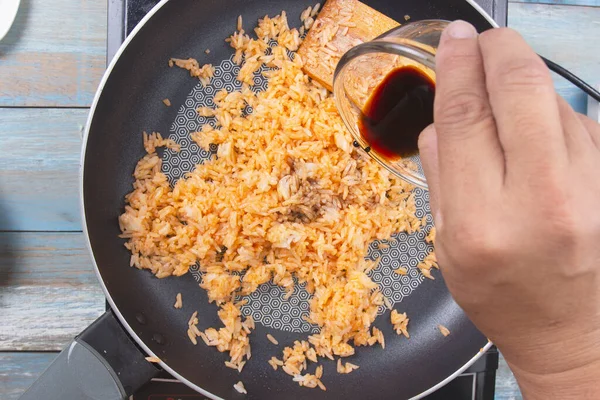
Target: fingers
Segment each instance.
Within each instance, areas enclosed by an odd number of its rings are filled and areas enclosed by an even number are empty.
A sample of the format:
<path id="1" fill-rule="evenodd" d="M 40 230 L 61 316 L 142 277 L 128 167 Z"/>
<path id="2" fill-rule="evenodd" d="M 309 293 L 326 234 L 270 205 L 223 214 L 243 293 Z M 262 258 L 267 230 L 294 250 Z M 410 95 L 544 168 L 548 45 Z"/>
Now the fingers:
<path id="1" fill-rule="evenodd" d="M 507 180 L 549 175 L 553 170 L 559 170 L 565 167 L 567 160 L 566 145 L 561 124 L 558 105 L 550 73 L 539 56 L 532 50 L 518 33 L 509 29 L 493 29 L 482 34 L 479 39 L 480 47 L 484 62 L 489 101 L 495 117 L 500 140 L 506 161 Z"/>
<path id="2" fill-rule="evenodd" d="M 445 196 L 469 196 L 473 188 L 478 189 L 491 185 L 501 183 L 503 178 L 503 156 L 495 127 L 492 111 L 488 101 L 483 60 L 479 48 L 477 32 L 473 26 L 462 21 L 455 21 L 444 31 L 436 57 L 436 94 L 434 120 L 437 131 L 440 179 L 440 190 Z"/>
<path id="3" fill-rule="evenodd" d="M 439 202 L 439 173 L 438 152 L 437 133 L 434 125 L 430 125 L 419 135 L 419 150 L 422 166 L 426 177 L 429 190 L 429 196 L 430 208 L 435 221 L 436 226 L 440 228 L 442 223 Z"/>
<path id="4" fill-rule="evenodd" d="M 583 124 L 587 130 L 592 140 L 595 145 L 597 150 L 600 150 L 600 124 L 596 122 L 590 118 L 586 116 L 581 114 L 577 114 L 578 117 Z"/>
<path id="5" fill-rule="evenodd" d="M 556 95 L 561 120 L 567 149 L 570 161 L 575 162 L 581 161 L 586 162 L 587 158 L 583 156 L 590 153 L 588 152 L 593 148 L 595 148 L 595 144 L 588 130 L 580 117 L 564 99 L 558 95 Z"/>

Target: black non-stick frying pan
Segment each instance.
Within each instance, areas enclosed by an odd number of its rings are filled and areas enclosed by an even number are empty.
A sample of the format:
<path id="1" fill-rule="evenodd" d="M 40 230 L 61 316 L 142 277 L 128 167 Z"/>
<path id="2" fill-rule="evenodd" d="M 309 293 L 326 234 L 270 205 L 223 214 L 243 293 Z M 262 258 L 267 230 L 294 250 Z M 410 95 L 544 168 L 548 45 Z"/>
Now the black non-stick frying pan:
<path id="1" fill-rule="evenodd" d="M 272 356 L 280 356 L 281 349 L 268 342 L 265 333 L 272 332 L 283 346 L 306 338 L 312 327 L 300 324 L 293 309 L 303 309 L 306 299 L 300 298 L 290 308 L 277 300 L 278 293 L 268 286 L 252 299 L 257 305 L 243 309 L 259 321 L 251 337 L 252 357 L 240 374 L 224 365 L 229 356 L 201 343 L 195 347 L 186 336 L 188 318 L 197 309 L 200 329 L 220 326 L 216 306 L 208 303 L 205 293 L 198 286 L 198 273 L 158 280 L 149 272 L 129 267 L 130 254 L 123 246 L 117 220 L 124 207 L 124 195 L 131 191 L 132 173 L 137 162 L 144 154 L 141 131 L 156 131 L 168 134 L 184 146 L 179 156 L 164 152 L 166 171 L 173 181 L 210 153 L 191 146 L 187 135 L 198 127 L 199 119 L 193 109 L 215 90 L 210 87 L 204 90 L 184 71 L 169 68 L 166 61 L 171 57 L 194 57 L 217 66 L 216 88 L 233 80 L 232 65 L 222 61 L 231 58 L 232 50 L 223 40 L 235 30 L 237 16 L 242 14 L 248 31 L 264 14 L 275 15 L 286 9 L 291 23 L 299 22 L 300 12 L 316 0 L 172 0 L 161 2 L 133 32 L 112 62 L 101 84 L 90 114 L 83 152 L 82 197 L 85 227 L 98 274 L 112 309 L 78 337 L 23 397 L 29 399 L 121 398 L 130 394 L 159 370 L 143 359 L 148 354 L 162 359 L 161 367 L 194 389 L 212 398 L 343 399 L 401 399 L 424 396 L 454 378 L 488 348 L 488 342 L 453 300 L 438 273 L 435 281 L 424 281 L 415 271 L 416 262 L 427 250 L 421 236 L 397 235 L 382 256 L 384 267 L 374 279 L 382 285 L 385 294 L 394 300 L 395 308 L 409 314 L 411 339 L 398 336 L 391 329 L 388 310 L 375 323 L 386 335 L 386 347 L 357 348 L 356 355 L 347 360 L 361 367 L 349 375 L 337 375 L 334 361 L 323 361 L 326 392 L 301 387 L 280 370 L 275 372 L 267 362 Z M 463 19 L 471 22 L 481 31 L 493 27 L 493 21 L 474 3 L 464 0 L 365 0 L 367 4 L 399 21 L 409 14 L 412 19 Z M 385 275 L 402 260 L 413 267 L 406 280 L 391 281 Z M 420 212 L 427 213 L 427 192 L 417 192 Z M 183 293 L 184 309 L 175 311 L 173 305 L 177 293 Z M 248 395 L 242 396 L 232 386 L 240 380 L 244 382 Z M 448 327 L 452 333 L 447 338 L 439 334 L 438 323 Z M 167 109 L 161 101 L 168 97 L 174 106 Z"/>

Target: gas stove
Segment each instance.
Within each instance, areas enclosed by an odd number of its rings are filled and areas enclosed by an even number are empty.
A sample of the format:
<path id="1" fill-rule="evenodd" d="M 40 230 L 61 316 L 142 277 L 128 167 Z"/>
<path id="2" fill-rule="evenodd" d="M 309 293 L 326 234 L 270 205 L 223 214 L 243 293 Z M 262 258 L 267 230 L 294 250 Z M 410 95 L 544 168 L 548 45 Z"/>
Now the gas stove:
<path id="1" fill-rule="evenodd" d="M 425 400 L 494 400 L 496 374 L 499 356 L 496 349 L 492 348 L 464 373 L 443 388 L 428 396 Z M 107 63 L 111 60 L 126 37 L 146 14 L 160 1 L 156 0 L 108 0 L 108 14 Z M 167 373 L 163 372 L 131 397 L 131 400 L 207 400 L 206 398 L 179 382 Z M 475 0 L 502 26 L 506 25 L 507 9 L 508 0 Z"/>

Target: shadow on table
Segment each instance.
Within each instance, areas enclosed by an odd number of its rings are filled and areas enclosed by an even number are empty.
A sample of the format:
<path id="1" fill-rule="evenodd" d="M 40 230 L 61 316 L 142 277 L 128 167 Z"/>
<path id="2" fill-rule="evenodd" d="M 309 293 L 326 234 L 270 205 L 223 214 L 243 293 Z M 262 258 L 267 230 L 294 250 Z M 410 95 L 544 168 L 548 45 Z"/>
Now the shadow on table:
<path id="1" fill-rule="evenodd" d="M 18 46 L 26 31 L 28 26 L 30 23 L 29 17 L 32 0 L 21 0 L 20 4 L 14 23 L 7 34 L 0 42 L 0 56 L 11 52 L 14 48 Z"/>

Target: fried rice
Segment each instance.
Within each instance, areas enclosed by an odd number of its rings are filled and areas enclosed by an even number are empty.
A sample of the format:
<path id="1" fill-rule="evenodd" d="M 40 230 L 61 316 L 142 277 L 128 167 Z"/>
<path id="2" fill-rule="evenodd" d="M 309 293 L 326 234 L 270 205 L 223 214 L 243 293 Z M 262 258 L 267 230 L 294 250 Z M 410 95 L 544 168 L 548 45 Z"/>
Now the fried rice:
<path id="1" fill-rule="evenodd" d="M 200 286 L 207 291 L 209 300 L 217 304 L 223 327 L 198 331 L 196 312 L 190 320 L 188 335 L 195 345 L 199 336 L 208 345 L 230 354 L 229 367 L 240 370 L 251 356 L 249 335 L 254 326 L 252 318 L 242 318 L 239 298 L 253 293 L 260 285 L 271 282 L 283 288 L 291 295 L 297 282 L 306 284 L 306 289 L 312 296 L 307 321 L 319 327 L 319 332 L 283 350 L 282 359 L 272 358 L 269 362 L 274 369 L 281 368 L 303 386 L 324 388 L 319 376 L 304 373 L 308 362 L 317 362 L 319 357 L 346 357 L 355 353 L 354 346 L 385 344 L 383 333 L 372 325 L 384 300 L 378 287 L 367 274 L 377 263 L 365 259 L 367 247 L 374 240 L 389 239 L 394 232 L 413 232 L 421 228 L 423 221 L 417 217 L 411 185 L 395 177 L 356 149 L 336 109 L 332 95 L 302 72 L 303 61 L 300 56 L 289 57 L 287 52 L 296 50 L 301 42 L 300 31 L 289 28 L 286 14 L 260 20 L 253 39 L 241 29 L 228 38 L 241 69 L 237 79 L 244 84 L 240 92 L 218 91 L 214 97 L 215 109 L 200 108 L 200 115 L 215 118 L 215 127 L 208 124 L 190 136 L 202 147 L 218 145 L 217 157 L 198 166 L 171 187 L 166 175 L 161 171 L 161 160 L 155 149 L 162 146 L 178 151 L 179 145 L 157 133 L 144 134 L 144 145 L 148 154 L 137 163 L 133 191 L 127 195 L 125 211 L 119 218 L 120 229 L 131 254 L 131 266 L 152 271 L 159 278 L 184 275 L 192 265 L 198 264 L 203 277 Z M 253 75 L 262 65 L 272 68 L 263 74 L 268 80 L 268 89 L 259 93 L 252 92 Z M 342 368 L 345 374 L 358 367 L 347 363 Z M 277 40 L 277 45 L 267 52 L 269 40 Z M 197 67 L 173 60 L 178 65 L 192 69 Z M 434 266 L 434 260 L 428 260 L 426 267 Z M 247 107 L 252 107 L 252 113 L 245 115 Z"/>

